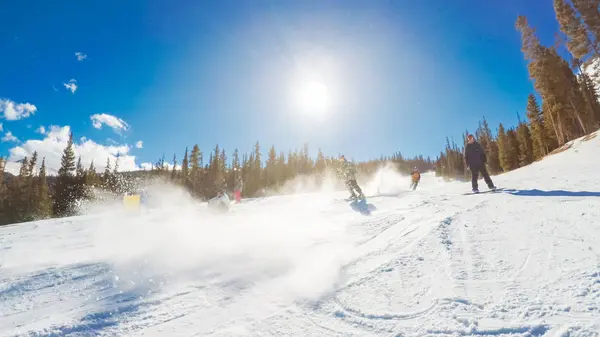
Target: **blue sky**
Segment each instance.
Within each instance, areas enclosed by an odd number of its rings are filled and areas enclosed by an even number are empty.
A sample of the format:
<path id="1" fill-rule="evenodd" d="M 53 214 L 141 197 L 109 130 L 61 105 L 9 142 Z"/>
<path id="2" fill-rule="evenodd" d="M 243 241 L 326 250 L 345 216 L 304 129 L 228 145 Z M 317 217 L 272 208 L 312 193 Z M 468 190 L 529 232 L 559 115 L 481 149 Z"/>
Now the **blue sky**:
<path id="1" fill-rule="evenodd" d="M 30 103 L 37 109 L 27 117 L 16 120 L 2 119 L 0 154 L 15 160 L 36 150 L 48 157 L 54 156 L 72 129 L 85 164 L 93 158 L 102 167 L 108 155 L 120 154 L 126 168 L 156 161 L 163 153 L 169 160 L 175 151 L 180 159 L 186 146 L 198 143 L 206 158 L 217 142 L 230 154 L 234 148 L 249 152 L 256 141 L 261 141 L 265 155 L 271 144 L 286 152 L 308 142 L 314 155 L 318 146 L 328 155 L 343 153 L 360 161 L 400 150 L 408 156 L 419 154 L 435 157 L 444 146 L 446 135 L 458 140 L 465 129 L 473 130 L 483 114 L 495 130 L 498 123 L 516 124 L 518 110 L 523 117 L 528 94 L 532 91 L 514 23 L 518 14 L 527 15 L 545 44 L 550 44 L 558 28 L 550 2 L 513 0 L 493 1 L 458 0 L 398 1 L 168 1 L 164 0 L 87 2 L 74 0 L 57 2 L 21 0 L 3 3 L 3 28 L 0 32 L 0 70 L 0 99 L 25 113 L 28 107 L 17 104 Z M 301 112 L 293 99 L 305 81 L 319 81 L 329 88 L 331 105 L 326 120 Z M 86 57 L 78 61 L 75 52 L 81 52 Z"/>

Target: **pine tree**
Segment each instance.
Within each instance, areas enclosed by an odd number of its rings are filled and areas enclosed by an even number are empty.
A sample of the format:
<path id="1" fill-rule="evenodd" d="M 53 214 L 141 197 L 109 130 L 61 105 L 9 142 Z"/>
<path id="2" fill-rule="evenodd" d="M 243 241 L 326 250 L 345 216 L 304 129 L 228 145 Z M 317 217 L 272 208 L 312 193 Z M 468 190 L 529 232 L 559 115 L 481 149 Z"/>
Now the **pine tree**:
<path id="1" fill-rule="evenodd" d="M 202 154 L 197 144 L 193 148 L 190 157 L 190 182 L 191 194 L 196 197 L 200 188 L 201 172 L 201 160 Z"/>
<path id="2" fill-rule="evenodd" d="M 538 160 L 545 156 L 548 152 L 548 140 L 546 134 L 546 129 L 544 125 L 543 115 L 541 110 L 534 95 L 530 94 L 528 97 L 527 112 L 527 116 L 529 120 L 531 127 L 531 136 L 533 141 L 532 143 L 533 159 Z"/>
<path id="3" fill-rule="evenodd" d="M 276 186 L 279 180 L 279 175 L 277 161 L 277 153 L 275 149 L 274 144 L 270 149 L 268 153 L 268 158 L 266 164 L 265 172 L 266 184 L 267 187 L 271 187 Z"/>
<path id="4" fill-rule="evenodd" d="M 322 174 L 325 172 L 326 166 L 325 157 L 320 148 L 318 149 L 317 158 L 315 164 L 315 169 L 318 174 Z"/>
<path id="5" fill-rule="evenodd" d="M 187 145 L 185 151 L 184 156 L 182 162 L 181 173 L 181 177 L 183 181 L 183 182 L 185 186 L 188 182 L 189 178 L 189 168 L 188 153 L 188 149 Z"/>
<path id="6" fill-rule="evenodd" d="M 557 20 L 560 26 L 560 30 L 566 35 L 566 44 L 567 48 L 574 58 L 580 60 L 586 60 L 594 48 L 590 40 L 583 22 L 578 18 L 576 12 L 566 0 L 554 0 L 554 7 Z"/>
<path id="7" fill-rule="evenodd" d="M 223 178 L 226 178 L 227 170 L 228 172 L 227 159 L 228 159 L 224 148 L 222 148 L 221 151 L 219 158 L 220 168 L 221 173 L 222 171 Z M 225 188 L 227 187 L 225 186 L 224 186 Z"/>
<path id="8" fill-rule="evenodd" d="M 507 162 L 507 171 L 513 170 L 519 168 L 519 145 L 516 132 L 513 128 L 509 128 L 506 132 L 507 146 L 505 150 Z"/>
<path id="9" fill-rule="evenodd" d="M 506 132 L 502 123 L 500 123 L 498 128 L 497 139 L 498 146 L 499 152 L 499 159 L 500 165 L 503 171 L 504 172 L 509 171 L 510 167 L 509 152 L 509 147 Z"/>
<path id="10" fill-rule="evenodd" d="M 59 169 L 56 184 L 56 197 L 54 201 L 54 213 L 59 216 L 69 215 L 73 213 L 74 209 L 73 208 L 76 197 L 75 184 L 73 172 L 75 169 L 75 154 L 73 144 L 73 135 L 71 132 L 69 138 L 67 145 L 64 150 L 61 160 L 61 166 Z"/>
<path id="11" fill-rule="evenodd" d="M 24 211 L 26 219 L 33 219 L 35 206 L 38 197 L 37 193 L 37 189 L 35 187 L 35 183 L 36 177 L 34 176 L 35 172 L 35 168 L 37 163 L 38 155 L 37 151 L 34 151 L 31 158 L 27 163 L 26 174 L 23 180 L 22 192 L 24 197 L 23 203 L 25 206 L 25 211 Z"/>
<path id="12" fill-rule="evenodd" d="M 173 165 L 171 173 L 171 179 L 172 181 L 176 181 L 177 177 L 177 173 L 176 168 L 177 164 L 176 155 L 175 153 L 173 156 Z"/>
<path id="13" fill-rule="evenodd" d="M 526 17 L 520 15 L 517 19 L 516 27 L 521 32 L 522 42 L 522 50 L 527 61 L 529 61 L 528 66 L 529 75 L 533 82 L 535 88 L 540 94 L 545 104 L 543 109 L 545 121 L 548 121 L 560 145 L 564 144 L 568 138 L 568 132 L 567 117 L 572 108 L 568 105 L 573 105 L 567 94 L 568 88 L 560 62 L 560 57 L 553 51 L 541 45 L 535 33 L 535 29 L 529 26 Z"/>
<path id="14" fill-rule="evenodd" d="M 113 181 L 111 164 L 110 159 L 108 156 L 104 172 L 101 178 L 102 182 L 102 186 L 104 190 L 112 191 L 112 183 Z"/>
<path id="15" fill-rule="evenodd" d="M 89 188 L 95 188 L 98 183 L 98 176 L 94 165 L 94 161 L 92 160 L 88 169 L 86 173 L 86 178 L 85 185 Z"/>
<path id="16" fill-rule="evenodd" d="M 533 162 L 533 144 L 531 134 L 529 128 L 526 123 L 520 121 L 517 131 L 517 139 L 519 146 L 519 160 L 518 162 L 520 167 L 527 166 Z"/>
<path id="17" fill-rule="evenodd" d="M 52 204 L 49 193 L 49 189 L 47 181 L 46 172 L 45 158 L 43 158 L 36 185 L 38 197 L 36 207 L 36 217 L 40 219 L 44 219 L 48 218 L 52 216 Z"/>
<path id="18" fill-rule="evenodd" d="M 589 112 L 589 118 L 590 128 L 594 130 L 598 129 L 600 126 L 600 101 L 597 93 L 594 86 L 593 82 L 587 73 L 583 72 L 579 75 L 580 77 L 579 86 L 585 101 L 587 107 Z"/>
<path id="19" fill-rule="evenodd" d="M 596 55 L 598 55 L 598 43 L 600 43 L 600 13 L 599 8 L 600 2 L 597 0 L 572 0 L 573 5 L 575 9 L 579 12 L 580 16 L 593 40 L 592 45 L 594 49 Z"/>
<path id="20" fill-rule="evenodd" d="M 6 159 L 0 156 L 0 225 L 8 223 L 9 217 L 7 205 L 8 199 L 8 190 L 6 185 L 5 170 L 6 163 Z"/>
<path id="21" fill-rule="evenodd" d="M 287 167 L 286 160 L 284 152 L 280 152 L 280 153 L 277 160 L 277 170 L 279 174 L 279 178 L 277 182 L 277 185 L 281 185 L 287 180 L 286 175 Z"/>
<path id="22" fill-rule="evenodd" d="M 61 158 L 61 166 L 58 172 L 59 177 L 62 176 L 70 176 L 72 177 L 75 170 L 75 155 L 73 141 L 73 134 L 71 131 L 68 142 L 64 150 L 63 149 L 63 154 Z"/>

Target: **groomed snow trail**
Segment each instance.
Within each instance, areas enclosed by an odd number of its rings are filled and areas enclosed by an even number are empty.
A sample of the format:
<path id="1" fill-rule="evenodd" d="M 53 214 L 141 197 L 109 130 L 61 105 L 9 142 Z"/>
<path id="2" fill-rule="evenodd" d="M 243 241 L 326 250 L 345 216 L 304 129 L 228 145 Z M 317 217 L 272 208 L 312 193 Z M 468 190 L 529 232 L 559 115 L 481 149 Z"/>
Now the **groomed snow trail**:
<path id="1" fill-rule="evenodd" d="M 137 215 L 89 216 L 29 223 L 0 228 L 0 336 L 8 336 L 332 336 L 527 336 L 578 337 L 600 336 L 600 158 L 600 137 L 574 141 L 571 148 L 514 172 L 492 177 L 501 191 L 476 195 L 462 195 L 470 190 L 470 183 L 446 183 L 427 173 L 416 190 L 368 196 L 371 214 L 360 214 L 343 201 L 346 192 L 304 194 L 250 200 L 222 216 L 212 216 L 190 203 L 183 203 Z M 408 177 L 399 183 L 409 185 Z M 483 180 L 479 189 L 486 190 Z"/>

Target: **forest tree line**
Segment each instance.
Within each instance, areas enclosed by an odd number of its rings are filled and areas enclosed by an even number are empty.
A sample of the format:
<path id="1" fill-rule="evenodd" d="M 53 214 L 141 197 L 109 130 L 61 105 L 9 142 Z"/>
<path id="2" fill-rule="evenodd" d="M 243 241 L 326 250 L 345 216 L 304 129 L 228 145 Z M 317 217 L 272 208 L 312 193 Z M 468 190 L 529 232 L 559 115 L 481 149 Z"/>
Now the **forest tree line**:
<path id="1" fill-rule="evenodd" d="M 251 153 L 240 153 L 237 149 L 233 151 L 232 157 L 228 158 L 226 151 L 218 145 L 208 154 L 208 162 L 204 162 L 205 155 L 198 145 L 194 145 L 190 151 L 187 147 L 180 162 L 174 154 L 169 166 L 164 157 L 159 158 L 149 171 L 120 172 L 118 158 L 112 162 L 108 158 L 103 173 L 98 173 L 93 162 L 86 169 L 81 165 L 81 158 L 76 158 L 72 133 L 62 154 L 60 170 L 56 176 L 47 176 L 44 157 L 39 161 L 37 151 L 29 158 L 22 159 L 19 174 L 8 179 L 0 179 L 0 225 L 47 218 L 74 215 L 82 212 L 82 203 L 108 199 L 120 200 L 124 193 L 137 193 L 151 181 L 157 178 L 185 188 L 191 196 L 200 200 L 206 200 L 216 196 L 221 189 L 231 193 L 241 179 L 243 184 L 242 195 L 246 197 L 279 193 L 282 186 L 287 182 L 301 175 L 310 176 L 319 181 L 335 170 L 340 163 L 338 157 L 326 157 L 319 149 L 315 159 L 311 158 L 307 144 L 300 151 L 277 152 L 274 146 L 270 147 L 264 159 L 260 144 L 256 143 Z M 433 170 L 433 160 L 419 156 L 412 158 L 405 158 L 400 152 L 390 156 L 357 163 L 358 173 L 364 177 L 374 174 L 384 161 L 393 163 L 398 171 L 408 174 L 415 166 L 424 171 Z M 5 176 L 4 171 L 6 160 L 0 159 L 0 177 Z"/>
<path id="2" fill-rule="evenodd" d="M 493 135 L 484 117 L 474 134 L 484 149 L 487 157 L 487 165 L 491 175 L 513 170 L 530 164 L 542 158 L 570 141 L 595 131 L 600 127 L 600 105 L 594 83 L 600 83 L 600 78 L 592 78 L 582 69 L 600 61 L 600 0 L 554 0 L 554 8 L 560 31 L 553 46 L 543 46 L 536 34 L 535 28 L 530 26 L 525 16 L 519 16 L 516 21 L 516 29 L 520 32 L 524 57 L 528 64 L 528 73 L 536 92 L 528 96 L 526 112 L 527 121 L 520 121 L 516 127 L 505 127 L 501 122 L 498 126 L 496 135 Z M 445 150 L 441 152 L 436 161 L 436 175 L 461 180 L 469 174 L 462 158 L 468 130 L 463 137 L 461 147 L 447 139 Z M 567 60 L 559 55 L 561 48 L 566 51 Z"/>

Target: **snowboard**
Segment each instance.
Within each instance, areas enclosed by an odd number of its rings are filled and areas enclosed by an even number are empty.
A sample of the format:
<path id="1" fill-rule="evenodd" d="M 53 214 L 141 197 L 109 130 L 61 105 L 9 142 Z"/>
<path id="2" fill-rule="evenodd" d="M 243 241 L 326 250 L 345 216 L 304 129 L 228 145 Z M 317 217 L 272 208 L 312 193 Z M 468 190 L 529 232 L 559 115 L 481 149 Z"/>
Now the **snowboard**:
<path id="1" fill-rule="evenodd" d="M 491 190 L 475 192 L 469 192 L 462 194 L 465 195 L 473 195 L 477 194 L 492 193 L 498 192 L 504 189 L 505 188 L 496 188 L 495 190 Z"/>

